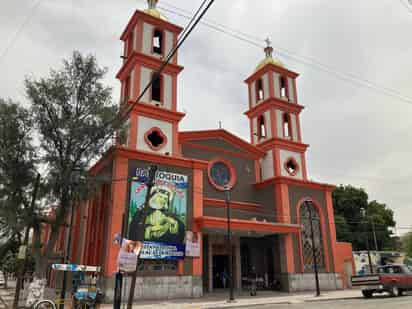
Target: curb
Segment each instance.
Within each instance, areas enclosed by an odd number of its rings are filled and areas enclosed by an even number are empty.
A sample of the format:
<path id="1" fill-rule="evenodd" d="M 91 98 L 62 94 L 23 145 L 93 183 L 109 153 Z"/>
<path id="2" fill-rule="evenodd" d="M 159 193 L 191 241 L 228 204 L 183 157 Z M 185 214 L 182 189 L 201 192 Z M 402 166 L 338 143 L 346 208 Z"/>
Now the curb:
<path id="1" fill-rule="evenodd" d="M 316 299 L 312 299 L 304 300 L 304 302 L 318 302 L 335 301 L 345 300 L 356 299 L 361 299 L 364 297 L 360 296 L 355 296 L 349 297 L 350 296 L 346 297 L 338 297 L 332 298 Z"/>
<path id="2" fill-rule="evenodd" d="M 213 307 L 206 307 L 208 306 L 203 307 L 199 307 L 199 309 L 213 309 L 232 308 L 248 308 L 251 306 L 257 306 L 276 305 L 288 305 L 296 303 L 292 301 L 280 301 L 276 302 L 258 303 L 240 304 L 232 306 L 231 305 L 229 306 L 224 305 Z"/>

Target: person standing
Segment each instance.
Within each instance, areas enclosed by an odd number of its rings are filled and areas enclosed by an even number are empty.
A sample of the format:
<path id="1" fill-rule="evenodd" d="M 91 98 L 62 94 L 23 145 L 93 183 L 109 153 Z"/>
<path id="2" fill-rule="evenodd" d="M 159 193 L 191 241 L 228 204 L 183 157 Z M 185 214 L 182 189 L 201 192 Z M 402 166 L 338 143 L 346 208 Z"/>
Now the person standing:
<path id="1" fill-rule="evenodd" d="M 226 289 L 226 284 L 228 279 L 228 275 L 226 269 L 224 269 L 224 270 L 221 274 L 221 279 L 223 288 Z"/>
<path id="2" fill-rule="evenodd" d="M 254 266 L 252 266 L 252 268 L 249 274 L 250 288 L 250 295 L 252 296 L 256 296 L 257 294 L 257 276 L 256 271 Z"/>

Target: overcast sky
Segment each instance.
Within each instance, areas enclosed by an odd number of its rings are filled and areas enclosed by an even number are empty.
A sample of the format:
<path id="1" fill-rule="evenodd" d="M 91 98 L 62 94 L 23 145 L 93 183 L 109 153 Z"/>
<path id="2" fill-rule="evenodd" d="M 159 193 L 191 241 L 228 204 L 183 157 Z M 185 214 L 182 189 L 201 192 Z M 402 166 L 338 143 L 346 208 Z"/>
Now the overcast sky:
<path id="1" fill-rule="evenodd" d="M 263 39 L 269 36 L 279 51 L 285 49 L 299 56 L 297 60 L 283 53 L 278 53 L 279 58 L 288 68 L 301 74 L 297 84 L 300 104 L 307 106 L 301 115 L 303 142 L 310 144 L 307 157 L 309 174 L 313 180 L 335 184 L 350 184 L 362 187 L 369 193 L 369 197 L 385 203 L 393 209 L 399 227 L 412 226 L 412 168 L 411 164 L 412 142 L 412 100 L 408 103 L 397 98 L 342 79 L 313 66 L 303 63 L 302 59 L 311 58 L 343 74 L 352 74 L 386 88 L 394 89 L 407 98 L 412 98 L 411 78 L 412 74 L 412 7 L 395 0 L 331 0 L 290 0 L 286 1 L 268 0 L 219 0 L 212 6 L 205 18 Z M 107 83 L 114 88 L 114 98 L 118 100 L 119 84 L 115 76 L 120 67 L 122 47 L 119 37 L 135 9 L 147 6 L 143 0 L 44 0 L 34 9 L 39 0 L 0 0 L 0 96 L 25 102 L 23 80 L 25 75 L 45 76 L 52 67 L 60 67 L 62 59 L 69 56 L 73 49 L 96 55 L 100 65 L 108 67 Z M 185 68 L 179 81 L 178 108 L 188 114 L 181 124 L 181 130 L 196 130 L 217 128 L 220 119 L 223 123 L 223 127 L 249 140 L 248 120 L 242 113 L 247 109 L 247 90 L 244 82 L 264 55 L 261 49 L 201 25 L 192 34 L 180 51 L 179 61 Z M 165 7 L 170 4 L 192 12 L 199 6 L 201 0 L 160 0 L 159 4 Z M 188 20 L 171 13 L 165 13 L 172 22 L 184 26 Z"/>

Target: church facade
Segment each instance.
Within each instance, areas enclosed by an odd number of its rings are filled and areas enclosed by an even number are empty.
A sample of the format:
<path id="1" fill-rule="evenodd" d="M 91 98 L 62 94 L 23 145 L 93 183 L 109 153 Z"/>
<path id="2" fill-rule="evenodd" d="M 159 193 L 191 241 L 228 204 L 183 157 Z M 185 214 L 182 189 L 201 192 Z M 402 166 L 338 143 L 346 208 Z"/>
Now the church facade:
<path id="1" fill-rule="evenodd" d="M 138 102 L 134 104 L 169 52 L 175 46 L 182 28 L 170 22 L 156 10 L 156 1 L 149 1 L 149 8 L 144 11 L 136 11 L 127 25 L 121 37 L 124 48 L 124 61 L 117 75 L 121 83 L 121 103 L 123 107 L 134 106 L 128 118 L 127 140 L 112 147 L 90 170 L 92 174 L 108 180 L 100 185 L 94 197 L 77 209 L 71 257 L 73 263 L 102 266 L 108 299 L 113 297 L 114 275 L 118 270 L 119 245 L 113 240 L 123 230 L 129 239 L 137 238 L 138 215 L 147 190 L 145 182 L 149 166 L 156 165 L 155 189 L 150 193 L 150 208 L 144 235 L 147 247 L 140 262 L 135 299 L 163 299 L 177 297 L 200 297 L 205 293 L 228 287 L 223 277 L 229 270 L 229 249 L 233 251 L 234 285 L 237 290 L 248 288 L 248 273 L 256 272 L 259 287 L 293 292 L 314 289 L 314 252 L 319 271 L 321 289 L 339 289 L 346 286 L 352 263 L 350 245 L 337 242 L 331 193 L 335 186 L 314 182 L 308 179 L 306 159 L 306 152 L 309 146 L 302 141 L 300 118 L 303 107 L 298 99 L 297 75 L 272 56 L 273 51 L 269 44 L 265 51 L 265 58 L 246 80 L 245 113 L 250 125 L 250 141 L 246 141 L 223 129 L 179 131 L 179 123 L 185 115 L 177 110 L 177 81 L 183 69 L 176 54 L 161 74 L 155 76 L 153 84 Z M 227 196 L 230 190 L 229 201 L 232 248 L 227 247 Z M 311 238 L 310 220 L 313 226 L 314 242 Z"/>

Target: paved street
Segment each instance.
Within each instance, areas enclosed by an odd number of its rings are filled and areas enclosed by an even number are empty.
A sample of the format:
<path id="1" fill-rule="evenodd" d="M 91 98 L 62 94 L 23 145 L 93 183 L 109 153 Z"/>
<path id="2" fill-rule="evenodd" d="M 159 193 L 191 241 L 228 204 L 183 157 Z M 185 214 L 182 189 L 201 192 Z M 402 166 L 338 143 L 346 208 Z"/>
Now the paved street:
<path id="1" fill-rule="evenodd" d="M 254 309 L 321 309 L 394 309 L 398 308 L 407 309 L 412 309 L 412 296 L 408 296 L 393 298 L 384 296 L 386 297 L 378 297 L 368 300 L 362 299 L 364 298 L 345 300 L 341 300 L 318 302 L 309 302 L 293 304 L 277 305 L 273 304 L 269 305 L 251 306 L 247 308 Z"/>

